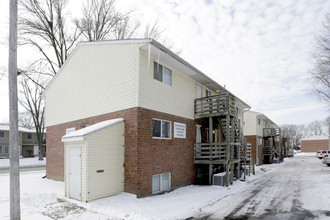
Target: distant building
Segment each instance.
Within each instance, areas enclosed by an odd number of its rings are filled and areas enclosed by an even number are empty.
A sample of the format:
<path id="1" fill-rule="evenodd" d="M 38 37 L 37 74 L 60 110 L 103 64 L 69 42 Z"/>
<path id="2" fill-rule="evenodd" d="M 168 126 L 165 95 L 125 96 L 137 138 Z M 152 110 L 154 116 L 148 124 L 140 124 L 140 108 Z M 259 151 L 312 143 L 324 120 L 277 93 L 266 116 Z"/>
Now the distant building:
<path id="1" fill-rule="evenodd" d="M 325 150 L 329 149 L 329 138 L 326 136 L 312 136 L 314 137 L 303 138 L 301 141 L 301 152 L 315 152 L 319 150 Z"/>
<path id="2" fill-rule="evenodd" d="M 19 127 L 19 143 L 20 155 L 24 157 L 30 157 L 37 156 L 39 151 L 38 146 L 38 141 L 35 129 L 30 129 L 22 127 Z M 5 158 L 9 157 L 9 125 L 5 124 L 0 124 L 0 158 Z M 46 143 L 43 143 L 44 151 L 42 152 L 46 152 Z"/>

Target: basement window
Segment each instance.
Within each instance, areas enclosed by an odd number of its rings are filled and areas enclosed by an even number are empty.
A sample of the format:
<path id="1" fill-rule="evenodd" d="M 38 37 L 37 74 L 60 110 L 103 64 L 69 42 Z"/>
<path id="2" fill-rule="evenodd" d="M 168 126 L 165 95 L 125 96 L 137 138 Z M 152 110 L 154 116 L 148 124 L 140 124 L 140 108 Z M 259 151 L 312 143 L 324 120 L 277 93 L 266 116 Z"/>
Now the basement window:
<path id="1" fill-rule="evenodd" d="M 169 121 L 161 120 L 157 119 L 153 119 L 153 138 L 168 139 L 172 138 L 171 137 L 171 122 Z"/>
<path id="2" fill-rule="evenodd" d="M 152 176 L 152 194 L 166 191 L 169 191 L 171 187 L 171 173 L 165 173 L 161 174 L 157 174 Z"/>
<path id="3" fill-rule="evenodd" d="M 166 84 L 171 85 L 172 85 L 172 71 L 169 69 L 158 63 L 154 62 L 154 79 L 158 80 Z"/>

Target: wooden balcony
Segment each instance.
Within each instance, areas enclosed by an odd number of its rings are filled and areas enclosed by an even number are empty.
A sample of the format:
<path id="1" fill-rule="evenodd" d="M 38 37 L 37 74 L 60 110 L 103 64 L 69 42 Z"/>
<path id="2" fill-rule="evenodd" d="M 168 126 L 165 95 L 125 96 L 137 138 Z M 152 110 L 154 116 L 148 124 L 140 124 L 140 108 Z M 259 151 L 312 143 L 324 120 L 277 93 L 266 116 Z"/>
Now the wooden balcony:
<path id="1" fill-rule="evenodd" d="M 210 117 L 226 115 L 236 116 L 235 103 L 235 97 L 232 95 L 228 93 L 221 93 L 216 95 L 212 96 L 195 99 L 194 109 L 195 109 L 195 119 Z"/>
<path id="2" fill-rule="evenodd" d="M 241 145 L 239 144 L 230 143 L 229 156 L 230 154 L 229 158 L 225 158 L 227 153 L 226 148 L 228 145 L 228 143 L 195 143 L 194 150 L 194 160 L 195 164 L 225 164 L 227 159 L 228 160 L 233 161 L 239 160 L 240 150 Z"/>
<path id="3" fill-rule="evenodd" d="M 267 137 L 276 136 L 276 132 L 275 129 L 271 128 L 263 128 L 263 137 Z"/>

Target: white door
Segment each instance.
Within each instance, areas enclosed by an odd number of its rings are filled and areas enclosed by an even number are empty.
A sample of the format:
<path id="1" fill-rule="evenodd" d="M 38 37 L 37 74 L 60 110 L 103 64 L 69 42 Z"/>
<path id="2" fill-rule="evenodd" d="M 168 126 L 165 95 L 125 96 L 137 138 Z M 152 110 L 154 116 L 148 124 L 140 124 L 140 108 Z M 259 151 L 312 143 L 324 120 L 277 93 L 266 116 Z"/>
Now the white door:
<path id="1" fill-rule="evenodd" d="M 81 149 L 79 148 L 70 148 L 69 155 L 69 195 L 70 193 L 69 197 L 74 199 L 81 200 L 81 153 Z"/>

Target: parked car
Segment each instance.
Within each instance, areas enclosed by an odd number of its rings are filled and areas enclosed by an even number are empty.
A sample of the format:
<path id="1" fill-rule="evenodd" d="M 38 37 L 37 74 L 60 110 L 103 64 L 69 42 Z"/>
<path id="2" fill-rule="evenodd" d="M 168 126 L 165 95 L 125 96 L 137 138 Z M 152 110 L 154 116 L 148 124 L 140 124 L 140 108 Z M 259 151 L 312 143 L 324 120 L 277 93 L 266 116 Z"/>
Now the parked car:
<path id="1" fill-rule="evenodd" d="M 321 159 L 326 155 L 330 155 L 330 150 L 318 150 L 316 153 L 316 157 L 320 159 Z"/>
<path id="2" fill-rule="evenodd" d="M 330 166 L 330 155 L 325 155 L 322 160 L 322 163 L 328 165 L 326 166 Z"/>

